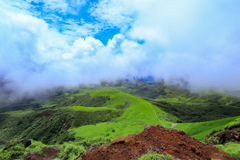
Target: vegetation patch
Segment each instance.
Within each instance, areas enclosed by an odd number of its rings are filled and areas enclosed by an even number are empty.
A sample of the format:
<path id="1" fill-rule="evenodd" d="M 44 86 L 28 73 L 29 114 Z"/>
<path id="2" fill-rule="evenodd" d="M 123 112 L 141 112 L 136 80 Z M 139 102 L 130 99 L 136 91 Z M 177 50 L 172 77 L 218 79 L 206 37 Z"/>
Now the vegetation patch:
<path id="1" fill-rule="evenodd" d="M 3 160 L 18 159 L 19 159 L 23 156 L 25 152 L 25 148 L 23 144 L 21 143 L 18 144 L 13 146 L 9 148 L 7 149 L 9 150 L 0 150 L 0 159 Z"/>
<path id="2" fill-rule="evenodd" d="M 12 150 L 26 153 L 34 151 L 39 152 L 43 148 L 50 147 L 44 144 L 55 144 L 59 149 L 69 148 L 59 153 L 60 159 L 71 159 L 77 157 L 80 150 L 84 151 L 83 146 L 98 145 L 105 144 L 116 138 L 140 133 L 146 125 L 159 124 L 167 128 L 174 128 L 182 130 L 190 136 L 194 137 L 201 141 L 205 141 L 205 135 L 209 134 L 214 130 L 219 130 L 225 127 L 230 129 L 239 126 L 240 107 L 239 106 L 240 98 L 212 92 L 210 93 L 191 93 L 186 89 L 176 86 L 168 86 L 162 83 L 150 83 L 140 81 L 132 83 L 121 83 L 122 86 L 107 85 L 104 87 L 88 87 L 84 86 L 73 90 L 69 90 L 59 89 L 49 94 L 50 97 L 39 100 L 27 99 L 8 105 L 9 108 L 5 107 L 0 109 L 0 144 L 4 144 L 6 141 L 23 138 L 34 139 L 33 144 L 22 151 L 20 146 Z M 9 151 L 8 156 L 12 154 Z"/>
<path id="3" fill-rule="evenodd" d="M 168 121 L 175 121 L 179 120 L 175 117 L 170 115 L 141 98 L 125 93 L 119 92 L 114 90 L 110 88 L 105 88 L 102 90 L 96 90 L 88 93 L 92 96 L 109 96 L 110 100 L 106 102 L 106 107 L 111 108 L 115 108 L 124 110 L 122 116 L 107 122 L 102 123 L 98 123 L 95 125 L 87 125 L 76 128 L 71 128 L 68 132 L 75 134 L 76 140 L 79 136 L 84 139 L 91 139 L 95 137 L 102 137 L 106 139 L 110 139 L 112 140 L 118 137 L 126 136 L 130 134 L 137 134 L 141 132 L 146 125 L 151 124 L 157 124 L 164 125 L 169 128 L 172 127 L 172 122 Z M 162 120 L 160 122 L 157 117 Z"/>
<path id="4" fill-rule="evenodd" d="M 216 145 L 216 147 L 226 152 L 230 155 L 239 159 L 240 159 L 240 144 L 238 143 L 230 142 L 228 143 L 227 143 L 223 145 Z"/>
<path id="5" fill-rule="evenodd" d="M 178 129 L 184 131 L 186 134 L 195 138 L 202 142 L 205 141 L 205 136 L 210 134 L 211 133 L 215 130 L 224 130 L 224 129 L 226 125 L 227 124 L 237 118 L 240 118 L 240 116 L 236 117 L 234 117 L 223 119 L 211 121 L 202 122 L 192 123 L 180 123 L 173 127 L 176 129 Z"/>
<path id="6" fill-rule="evenodd" d="M 111 139 L 110 139 L 103 137 L 96 137 L 89 139 L 91 138 L 87 139 L 86 139 L 79 137 L 76 139 L 77 145 L 82 145 L 86 147 L 88 147 L 92 145 L 93 144 L 99 146 L 101 146 L 103 144 L 107 144 L 111 142 Z"/>
<path id="7" fill-rule="evenodd" d="M 71 134 L 65 129 L 72 127 L 79 127 L 85 125 L 96 124 L 100 122 L 106 122 L 118 117 L 121 115 L 121 112 L 119 111 L 106 110 L 91 112 L 62 109 L 53 110 L 50 115 L 46 116 L 42 116 L 42 114 L 36 114 L 13 118 L 9 117 L 6 118 L 1 121 L 0 130 L 1 128 L 0 140 L 5 141 L 5 142 L 15 138 L 16 139 L 26 138 L 41 141 L 46 144 L 61 143 L 65 141 L 70 141 L 75 139 L 73 134 Z M 71 125 L 68 128 L 67 125 Z"/>
<path id="8" fill-rule="evenodd" d="M 166 100 L 159 100 L 145 99 L 147 100 L 154 105 L 160 108 L 166 112 L 171 114 L 177 117 L 182 121 L 180 122 L 201 122 L 215 120 L 220 119 L 237 116 L 240 115 L 240 109 L 239 107 L 231 106 L 227 106 L 227 105 L 216 102 L 210 101 L 212 102 L 206 101 L 200 102 L 193 100 L 190 104 L 186 102 L 190 101 L 185 99 L 187 98 L 182 97 L 177 100 L 176 99 Z"/>
<path id="9" fill-rule="evenodd" d="M 67 101 L 62 103 L 58 105 L 57 106 L 57 107 L 72 106 L 77 106 L 94 107 L 103 107 L 108 100 L 110 100 L 110 97 L 108 96 L 95 96 L 93 97 L 88 94 L 86 95 L 84 95 L 76 97 L 72 99 L 67 100 Z"/>
<path id="10" fill-rule="evenodd" d="M 159 154 L 155 152 L 153 153 L 149 153 L 144 155 L 140 158 L 138 159 L 141 160 L 174 160 L 174 159 L 171 155 L 167 154 Z"/>
<path id="11" fill-rule="evenodd" d="M 72 160 L 76 158 L 80 153 L 81 151 L 86 152 L 85 148 L 83 146 L 77 145 L 73 143 L 65 143 L 57 147 L 61 150 L 62 150 L 59 154 L 59 160 Z M 55 160 L 57 160 L 56 158 Z"/>
<path id="12" fill-rule="evenodd" d="M 229 123 L 225 126 L 225 129 L 230 129 L 240 127 L 240 118 L 238 118 L 233 121 Z"/>
<path id="13" fill-rule="evenodd" d="M 72 109 L 76 111 L 85 111 L 90 112 L 101 111 L 110 110 L 114 111 L 118 111 L 118 110 L 114 108 L 102 107 L 91 107 L 77 106 L 70 106 L 66 107 L 62 107 L 61 109 Z"/>
<path id="14" fill-rule="evenodd" d="M 36 111 L 41 108 L 41 106 L 42 104 L 34 99 L 30 98 L 26 98 L 26 99 L 19 100 L 13 103 L 1 106 L 3 104 L 0 104 L 0 113 L 8 112 L 11 111 L 15 111 L 22 110 L 31 109 L 35 111 Z"/>

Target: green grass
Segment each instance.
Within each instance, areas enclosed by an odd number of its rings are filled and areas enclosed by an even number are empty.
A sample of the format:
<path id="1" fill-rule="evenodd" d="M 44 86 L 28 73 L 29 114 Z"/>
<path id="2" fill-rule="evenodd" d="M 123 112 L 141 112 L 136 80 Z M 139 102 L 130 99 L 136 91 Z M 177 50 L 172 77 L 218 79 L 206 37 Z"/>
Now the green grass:
<path id="1" fill-rule="evenodd" d="M 29 153 L 30 152 L 38 152 L 42 150 L 43 148 L 47 148 L 51 146 L 49 145 L 43 144 L 42 142 L 33 140 L 31 138 L 31 145 L 26 148 L 25 150 L 25 154 Z"/>
<path id="2" fill-rule="evenodd" d="M 230 129 L 237 127 L 240 127 L 240 118 L 238 118 L 233 121 L 229 123 L 224 127 Z"/>
<path id="3" fill-rule="evenodd" d="M 115 108 L 101 107 L 91 107 L 77 106 L 70 106 L 66 107 L 62 107 L 61 109 L 72 109 L 78 111 L 85 111 L 90 112 L 101 111 L 106 110 L 119 111 Z"/>
<path id="4" fill-rule="evenodd" d="M 210 134 L 212 131 L 217 130 L 215 131 L 222 129 L 220 130 L 224 130 L 224 129 L 226 125 L 227 124 L 237 118 L 240 118 L 240 116 L 236 117 L 234 117 L 223 119 L 211 121 L 202 122 L 190 123 L 180 123 L 178 124 L 173 128 L 183 130 L 184 132 L 190 136 L 195 138 L 199 140 L 199 141 L 203 141 L 205 140 L 205 136 Z"/>
<path id="5" fill-rule="evenodd" d="M 143 129 L 145 125 L 152 124 L 158 124 L 163 125 L 157 119 L 151 106 L 150 103 L 138 97 L 128 94 L 120 92 L 115 91 L 109 88 L 104 88 L 101 90 L 88 92 L 93 96 L 110 96 L 110 100 L 106 103 L 105 107 L 112 108 L 118 105 L 126 106 L 124 113 L 121 117 L 111 120 L 113 121 L 102 123 L 98 123 L 95 125 L 88 125 L 77 128 L 69 129 L 70 133 L 75 133 L 76 138 L 79 137 L 86 139 L 97 137 L 101 137 L 108 138 L 112 140 L 118 137 L 126 136 L 130 134 L 136 134 L 140 133 Z M 159 118 L 167 127 L 171 127 L 172 123 L 167 121 L 171 116 L 158 108 L 153 106 Z M 127 106 L 125 105 L 130 104 Z"/>
<path id="6" fill-rule="evenodd" d="M 229 154 L 229 155 L 240 159 L 240 145 L 239 143 L 229 142 L 231 143 L 227 143 L 224 145 L 216 145 L 217 148 L 221 149 Z"/>
<path id="7" fill-rule="evenodd" d="M 172 99 L 167 99 L 162 101 L 164 101 L 172 103 L 181 103 L 183 102 L 178 99 L 174 99 L 176 98 Z"/>
<path id="8" fill-rule="evenodd" d="M 42 149 L 47 148 L 53 146 L 51 145 L 46 145 L 39 141 L 36 141 L 31 139 L 31 145 L 26 148 L 23 147 L 25 146 L 21 143 L 18 144 L 18 143 L 14 146 L 10 147 L 8 150 L 4 151 L 2 150 L 4 149 L 0 149 L 0 159 L 2 160 L 15 159 L 19 159 L 28 153 L 33 152 L 40 152 Z M 54 145 L 62 151 L 59 154 L 59 159 L 64 160 L 72 160 L 77 157 L 80 153 L 81 151 L 86 152 L 85 147 L 84 149 L 83 145 L 73 142 L 64 142 L 66 143 Z"/>
<path id="9" fill-rule="evenodd" d="M 11 140 L 8 138 L 32 138 L 47 143 L 62 143 L 71 140 L 75 137 L 77 142 L 73 145 L 89 145 L 93 143 L 100 145 L 118 137 L 127 136 L 130 134 L 138 134 L 143 131 L 144 127 L 149 124 L 158 124 L 170 129 L 173 123 L 181 120 L 179 114 L 186 116 L 188 113 L 188 117 L 183 117 L 183 120 L 189 120 L 198 121 L 200 116 L 204 120 L 214 118 L 220 120 L 191 123 L 178 123 L 174 128 L 185 131 L 188 135 L 196 138 L 201 141 L 205 141 L 205 136 L 209 134 L 214 130 L 224 129 L 227 124 L 239 117 L 224 118 L 229 115 L 230 111 L 238 115 L 237 111 L 238 107 L 239 98 L 214 93 L 206 94 L 201 96 L 189 93 L 185 91 L 176 90 L 162 86 L 152 86 L 146 90 L 146 86 L 138 88 L 118 87 L 100 87 L 82 88 L 72 91 L 64 92 L 60 90 L 47 101 L 36 103 L 32 103 L 38 107 L 55 107 L 50 115 L 41 117 L 39 112 L 35 112 L 30 108 L 32 104 L 27 104 L 23 103 L 21 110 L 4 112 L 0 117 L 0 139 Z M 147 97 L 156 97 L 159 93 L 163 94 L 158 96 L 162 100 L 144 99 L 137 96 L 145 96 L 150 93 Z M 67 124 L 71 124 L 71 128 L 67 132 L 65 129 Z M 70 153 L 62 153 L 62 157 L 71 156 Z M 33 145 L 32 151 L 41 149 Z M 210 113 L 219 114 L 220 116 L 213 117 Z M 113 89 L 119 89 L 127 93 L 119 92 Z M 157 115 L 161 122 L 155 117 L 154 109 Z M 150 92 L 154 87 L 156 87 L 156 91 Z M 40 143 L 39 146 L 44 147 Z M 168 112 L 169 109 L 173 112 Z M 36 145 L 38 142 L 34 142 Z"/>
<path id="10" fill-rule="evenodd" d="M 175 159 L 171 156 L 167 154 L 160 154 L 153 152 L 155 153 L 150 153 L 146 154 L 139 158 L 139 160 L 173 160 Z"/>
<path id="11" fill-rule="evenodd" d="M 32 109 L 28 109 L 26 110 L 20 110 L 5 112 L 5 114 L 7 114 L 12 117 L 24 116 L 25 115 L 31 114 L 35 112 L 37 112 Z"/>
<path id="12" fill-rule="evenodd" d="M 3 147 L 4 148 L 5 145 L 0 145 L 0 151 Z"/>
<path id="13" fill-rule="evenodd" d="M 42 113 L 36 113 L 29 115 L 25 116 L 13 117 L 7 117 L 3 119 L 0 119 L 0 140 L 4 142 L 14 139 L 28 138 L 40 141 L 47 144 L 60 143 L 64 143 L 62 142 L 72 140 L 75 138 L 67 130 L 70 126 L 74 127 L 78 127 L 86 125 L 91 125 L 96 124 L 102 122 L 106 122 L 118 117 L 122 114 L 115 108 L 112 108 L 103 110 L 99 109 L 96 111 L 85 111 L 70 109 L 58 109 L 46 111 L 45 113 L 50 112 L 45 115 Z"/>
<path id="14" fill-rule="evenodd" d="M 88 94 L 84 94 L 86 95 L 79 96 L 72 99 L 69 99 L 66 101 L 55 106 L 59 107 L 72 106 L 76 106 L 93 107 L 104 107 L 106 103 L 106 102 L 110 100 L 110 97 L 108 96 L 91 96 Z"/>
<path id="15" fill-rule="evenodd" d="M 56 105 L 57 104 L 53 103 L 55 104 L 50 103 L 42 105 L 42 108 L 48 108 L 52 107 Z"/>
<path id="16" fill-rule="evenodd" d="M 144 98 L 147 99 L 146 100 L 162 109 L 164 111 L 173 115 L 177 117 L 182 121 L 180 122 L 201 122 L 214 120 L 237 116 L 240 115 L 240 108 L 236 106 L 230 106 L 225 104 L 221 104 L 220 101 L 215 101 L 210 98 L 210 100 L 206 99 L 205 101 L 201 101 L 201 99 L 194 98 L 194 99 L 187 98 L 181 97 L 182 98 L 174 99 L 157 100 L 149 99 Z"/>
<path id="17" fill-rule="evenodd" d="M 18 144 L 13 146 L 7 149 L 9 150 L 6 151 L 0 150 L 0 159 L 3 160 L 19 159 L 24 155 L 24 153 L 25 149 L 23 144 L 21 143 Z"/>

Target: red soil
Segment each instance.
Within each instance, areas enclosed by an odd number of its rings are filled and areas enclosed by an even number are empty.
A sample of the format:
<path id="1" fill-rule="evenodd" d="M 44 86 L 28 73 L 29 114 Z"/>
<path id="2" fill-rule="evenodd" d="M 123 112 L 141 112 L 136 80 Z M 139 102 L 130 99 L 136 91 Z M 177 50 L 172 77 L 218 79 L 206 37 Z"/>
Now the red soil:
<path id="1" fill-rule="evenodd" d="M 159 126 L 148 126 L 138 135 L 129 135 L 128 137 L 124 137 L 118 138 L 114 140 L 110 143 L 106 145 L 102 145 L 101 147 L 83 154 L 81 153 L 82 160 L 111 160 L 109 159 L 116 160 L 124 160 L 129 159 L 136 160 L 146 153 L 156 152 L 160 154 L 165 153 L 170 154 L 173 158 L 178 159 L 187 159 L 210 160 L 236 160 L 236 158 L 233 158 L 223 151 L 209 144 L 205 144 L 187 135 L 183 131 L 175 130 L 171 131 L 165 128 L 158 125 Z"/>

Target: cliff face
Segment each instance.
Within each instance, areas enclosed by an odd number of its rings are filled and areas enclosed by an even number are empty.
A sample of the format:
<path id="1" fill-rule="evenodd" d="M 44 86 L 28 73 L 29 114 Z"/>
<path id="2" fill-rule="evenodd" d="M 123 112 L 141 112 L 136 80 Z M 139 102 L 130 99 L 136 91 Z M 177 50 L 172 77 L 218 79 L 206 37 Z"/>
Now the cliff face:
<path id="1" fill-rule="evenodd" d="M 232 160 L 237 159 L 230 156 L 226 153 L 210 144 L 205 144 L 187 135 L 183 131 L 177 130 L 173 130 L 171 131 L 165 128 L 158 125 L 159 126 L 149 126 L 145 127 L 144 131 L 137 135 L 130 135 L 126 137 L 117 138 L 107 145 L 103 145 L 99 148 L 93 149 L 95 150 L 90 150 L 86 153 L 81 153 L 82 160 L 92 160 L 99 159 L 97 160 L 115 159 L 119 160 L 132 159 L 136 160 L 146 153 L 156 152 L 160 154 L 165 153 L 169 154 L 176 159 L 191 159 L 208 160 L 215 159 L 228 160 Z"/>

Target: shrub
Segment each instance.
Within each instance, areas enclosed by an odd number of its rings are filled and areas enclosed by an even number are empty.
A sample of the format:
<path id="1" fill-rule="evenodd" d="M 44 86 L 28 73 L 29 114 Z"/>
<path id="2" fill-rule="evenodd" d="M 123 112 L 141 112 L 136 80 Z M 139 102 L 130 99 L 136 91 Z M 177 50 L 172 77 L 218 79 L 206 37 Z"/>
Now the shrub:
<path id="1" fill-rule="evenodd" d="M 21 143 L 20 143 L 16 145 L 11 147 L 4 151 L 2 149 L 0 152 L 0 159 L 2 160 L 7 159 L 5 160 L 10 159 L 16 159 L 21 158 L 24 154 L 25 148 L 23 144 Z"/>
<path id="2" fill-rule="evenodd" d="M 25 154 L 31 152 L 38 152 L 42 150 L 43 148 L 47 148 L 51 146 L 46 145 L 39 141 L 37 141 L 31 140 L 32 144 L 26 148 L 25 153 Z"/>
<path id="3" fill-rule="evenodd" d="M 82 151 L 86 152 L 86 151 L 83 146 L 79 146 L 72 143 L 65 143 L 62 145 L 58 146 L 59 149 L 63 149 L 64 150 L 59 153 L 59 158 L 62 160 L 68 160 L 76 158 L 80 153 Z"/>

